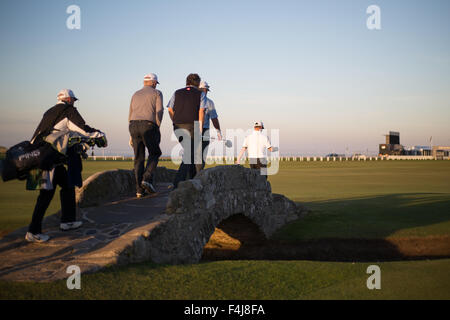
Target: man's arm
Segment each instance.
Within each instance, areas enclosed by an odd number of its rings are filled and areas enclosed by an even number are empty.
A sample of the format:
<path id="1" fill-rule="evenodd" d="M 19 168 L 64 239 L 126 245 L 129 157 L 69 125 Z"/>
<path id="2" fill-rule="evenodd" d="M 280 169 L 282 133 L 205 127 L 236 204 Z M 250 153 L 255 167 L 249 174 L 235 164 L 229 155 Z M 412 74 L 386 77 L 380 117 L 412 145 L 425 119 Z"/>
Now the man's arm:
<path id="1" fill-rule="evenodd" d="M 211 120 L 216 130 L 221 131 L 220 126 L 220 124 L 218 118 L 212 118 Z"/>
<path id="2" fill-rule="evenodd" d="M 134 94 L 130 102 L 129 113 L 128 122 L 130 122 L 131 118 L 132 110 L 132 106 L 133 100 Z"/>
<path id="3" fill-rule="evenodd" d="M 213 125 L 217 131 L 219 141 L 220 140 L 222 140 L 220 125 L 218 118 L 217 112 L 216 111 L 214 102 L 211 100 L 209 100 L 210 102 L 208 106 L 208 112 Z"/>
<path id="4" fill-rule="evenodd" d="M 199 120 L 200 128 L 200 132 L 202 132 L 204 120 L 205 113 L 205 109 L 204 108 L 200 108 L 199 111 Z"/>
<path id="5" fill-rule="evenodd" d="M 215 118 L 211 119 L 211 120 L 213 124 L 213 125 L 217 131 L 218 139 L 219 141 L 222 140 L 222 136 L 221 132 L 220 125 L 218 118 Z"/>
<path id="6" fill-rule="evenodd" d="M 239 154 L 237 159 L 236 164 L 240 164 L 240 161 L 241 159 L 248 147 L 248 138 L 249 140 L 248 135 L 244 140 L 244 142 L 241 150 Z"/>
<path id="7" fill-rule="evenodd" d="M 212 118 L 211 120 L 213 123 L 214 129 L 215 127 L 217 131 L 220 131 L 220 127 L 219 118 Z"/>
<path id="8" fill-rule="evenodd" d="M 171 109 L 170 107 L 168 108 L 169 114 L 169 115 L 172 121 L 173 121 L 174 112 L 172 107 Z"/>
<path id="9" fill-rule="evenodd" d="M 269 138 L 266 136 L 266 139 L 265 146 L 267 149 L 268 150 L 271 152 L 273 151 L 273 149 Z"/>
<path id="10" fill-rule="evenodd" d="M 156 99 L 156 123 L 158 127 L 160 127 L 162 122 L 163 114 L 164 110 L 163 109 L 163 96 L 161 92 L 159 90 Z"/>
<path id="11" fill-rule="evenodd" d="M 206 96 L 204 92 L 202 92 L 200 98 L 199 118 L 200 128 L 200 132 L 202 132 L 204 123 L 205 112 L 207 107 L 207 101 Z"/>
<path id="12" fill-rule="evenodd" d="M 247 149 L 246 147 L 242 147 L 242 148 L 239 154 L 237 159 L 236 164 L 240 164 L 240 160 L 244 154 Z"/>
<path id="13" fill-rule="evenodd" d="M 175 94 L 173 94 L 167 106 L 169 113 L 169 115 L 172 121 L 173 121 L 174 111 L 173 111 L 175 100 Z"/>

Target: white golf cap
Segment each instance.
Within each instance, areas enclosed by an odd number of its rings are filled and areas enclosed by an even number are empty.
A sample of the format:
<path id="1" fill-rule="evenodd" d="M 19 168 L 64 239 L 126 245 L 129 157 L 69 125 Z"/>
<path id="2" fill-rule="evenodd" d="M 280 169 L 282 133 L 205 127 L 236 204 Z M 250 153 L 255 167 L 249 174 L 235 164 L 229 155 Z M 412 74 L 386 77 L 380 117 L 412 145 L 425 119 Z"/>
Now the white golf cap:
<path id="1" fill-rule="evenodd" d="M 264 128 L 264 125 L 262 121 L 255 121 L 254 123 L 254 127 L 260 127 Z"/>
<path id="2" fill-rule="evenodd" d="M 57 97 L 58 101 L 61 101 L 66 98 L 74 98 L 74 100 L 78 100 L 78 98 L 76 98 L 72 90 L 68 89 L 63 89 L 58 93 Z"/>
<path id="3" fill-rule="evenodd" d="M 144 81 L 149 81 L 154 80 L 159 84 L 157 75 L 153 73 L 151 73 L 144 76 Z"/>
<path id="4" fill-rule="evenodd" d="M 199 87 L 199 89 L 206 88 L 209 92 L 210 88 L 209 90 L 210 87 L 209 84 L 205 81 L 201 81 Z"/>

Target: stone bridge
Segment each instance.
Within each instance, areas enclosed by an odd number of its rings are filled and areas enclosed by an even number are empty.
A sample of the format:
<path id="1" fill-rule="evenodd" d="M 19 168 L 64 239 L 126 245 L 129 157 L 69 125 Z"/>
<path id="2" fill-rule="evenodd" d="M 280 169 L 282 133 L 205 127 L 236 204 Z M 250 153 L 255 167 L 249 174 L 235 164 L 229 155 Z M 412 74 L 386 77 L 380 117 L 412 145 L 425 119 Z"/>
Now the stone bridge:
<path id="1" fill-rule="evenodd" d="M 26 228 L 20 229 L 0 239 L 0 279 L 6 279 L 22 281 L 49 281 L 68 277 L 66 270 L 69 265 L 78 265 L 83 272 L 94 272 L 106 266 L 148 261 L 164 264 L 196 263 L 200 261 L 204 247 L 219 224 L 232 215 L 243 214 L 255 223 L 267 238 L 283 225 L 299 218 L 304 212 L 299 206 L 282 195 L 272 194 L 270 183 L 259 172 L 236 165 L 220 166 L 204 170 L 193 179 L 180 183 L 178 188 L 170 193 L 169 182 L 173 181 L 175 171 L 158 166 L 155 178 L 158 194 L 139 199 L 133 197 L 135 188 L 132 170 L 114 170 L 97 173 L 86 180 L 83 187 L 77 191 L 78 213 L 84 224 L 83 228 L 74 231 L 64 232 L 58 230 L 59 220 L 58 214 L 47 217 L 44 222 L 44 229 L 52 238 L 47 244 L 37 244 L 27 243 L 24 239 Z"/>

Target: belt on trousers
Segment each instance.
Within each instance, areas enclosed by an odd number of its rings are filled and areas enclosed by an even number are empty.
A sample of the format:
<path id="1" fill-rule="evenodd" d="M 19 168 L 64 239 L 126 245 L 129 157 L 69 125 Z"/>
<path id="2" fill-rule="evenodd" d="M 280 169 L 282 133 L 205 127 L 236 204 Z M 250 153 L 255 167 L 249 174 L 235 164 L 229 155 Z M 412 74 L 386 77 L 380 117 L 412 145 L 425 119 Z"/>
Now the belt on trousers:
<path id="1" fill-rule="evenodd" d="M 152 124 L 156 126 L 157 126 L 155 122 L 147 120 L 130 120 L 130 123 L 137 123 L 144 122 Z"/>

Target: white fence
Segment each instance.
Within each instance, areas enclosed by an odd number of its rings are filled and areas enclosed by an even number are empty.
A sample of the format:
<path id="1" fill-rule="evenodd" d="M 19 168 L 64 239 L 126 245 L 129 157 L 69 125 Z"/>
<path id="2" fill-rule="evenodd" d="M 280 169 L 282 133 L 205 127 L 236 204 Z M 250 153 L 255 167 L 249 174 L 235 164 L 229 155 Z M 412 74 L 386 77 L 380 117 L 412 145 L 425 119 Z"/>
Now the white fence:
<path id="1" fill-rule="evenodd" d="M 373 156 L 365 156 L 343 157 L 319 157 L 279 157 L 278 159 L 281 161 L 294 161 L 292 162 L 298 161 L 302 162 L 303 161 L 309 162 L 310 161 L 320 161 L 325 162 L 336 161 L 340 162 L 345 161 L 377 161 L 400 160 L 438 160 L 440 159 L 432 156 L 377 156 L 379 157 Z M 441 160 L 450 160 L 450 157 L 445 157 Z M 274 160 L 276 158 L 269 158 Z"/>
<path id="2" fill-rule="evenodd" d="M 290 157 L 268 157 L 272 161 L 276 161 L 303 162 L 303 161 L 307 162 L 314 161 L 330 162 L 357 161 L 372 161 L 407 160 L 450 160 L 450 157 L 437 158 L 432 156 L 385 156 L 381 157 L 369 156 L 341 157 L 312 157 L 292 156 Z M 135 159 L 133 157 L 117 156 L 89 156 L 88 160 L 98 161 L 96 160 L 123 161 L 131 161 Z M 208 157 L 207 162 L 220 163 L 232 163 L 237 159 L 230 157 L 225 158 L 223 157 Z M 169 157 L 161 157 L 158 161 L 170 161 L 173 160 Z M 174 159 L 175 162 L 181 162 L 181 158 L 179 159 Z"/>

